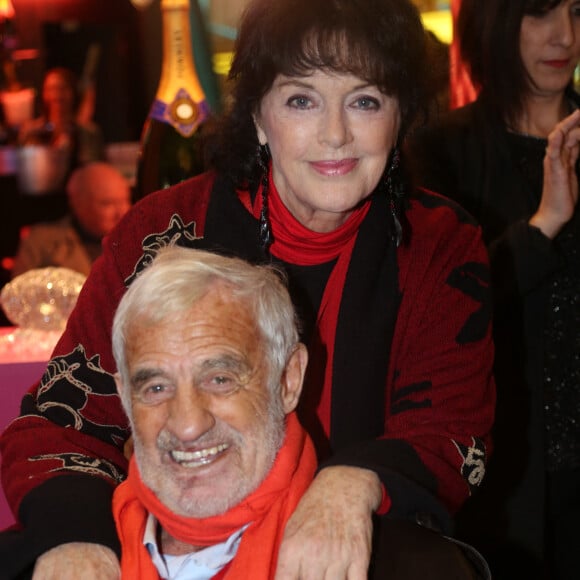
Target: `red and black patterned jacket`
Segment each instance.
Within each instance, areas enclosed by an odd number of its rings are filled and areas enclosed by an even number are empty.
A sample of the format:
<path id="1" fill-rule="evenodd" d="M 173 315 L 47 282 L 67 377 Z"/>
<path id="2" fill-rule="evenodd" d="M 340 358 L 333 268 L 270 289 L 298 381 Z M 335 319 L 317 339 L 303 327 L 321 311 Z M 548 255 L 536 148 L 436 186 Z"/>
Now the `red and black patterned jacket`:
<path id="1" fill-rule="evenodd" d="M 332 463 L 363 466 L 377 471 L 384 485 L 390 516 L 418 519 L 430 514 L 443 523 L 447 513 L 453 513 L 482 481 L 489 448 L 495 401 L 487 256 L 478 228 L 468 215 L 450 201 L 428 192 L 415 192 L 405 213 L 405 242 L 396 248 L 387 224 L 388 202 L 376 193 L 359 233 L 348 270 L 336 331 L 330 427 L 322 438 L 312 431 L 322 459 Z M 258 243 L 257 222 L 240 201 L 233 187 L 225 180 L 207 174 L 152 195 L 135 205 L 105 242 L 103 254 L 95 264 L 42 379 L 23 400 L 21 416 L 10 424 L 1 439 L 3 487 L 26 535 L 26 557 L 32 562 L 42 551 L 67 541 L 92 541 L 118 548 L 109 505 L 113 487 L 124 478 L 127 463 L 122 448 L 130 432 L 112 379 L 115 367 L 110 345 L 113 313 L 127 286 L 163 245 L 175 244 L 205 248 L 241 255 L 254 262 L 265 259 Z M 306 409 L 303 423 L 313 422 Z"/>

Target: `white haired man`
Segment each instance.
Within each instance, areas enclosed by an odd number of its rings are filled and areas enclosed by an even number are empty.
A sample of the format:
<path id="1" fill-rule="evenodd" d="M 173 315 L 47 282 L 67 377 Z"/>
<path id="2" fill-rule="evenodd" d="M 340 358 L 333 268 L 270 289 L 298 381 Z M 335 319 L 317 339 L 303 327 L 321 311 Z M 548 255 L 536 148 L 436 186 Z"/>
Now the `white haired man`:
<path id="1" fill-rule="evenodd" d="M 253 266 L 243 261 L 198 250 L 172 247 L 162 250 L 123 296 L 113 321 L 113 351 L 118 370 L 114 378 L 132 429 L 133 447 L 128 479 L 117 487 L 113 499 L 113 510 L 122 549 L 121 563 L 122 579 L 226 580 L 269 580 L 275 577 L 279 548 L 288 519 L 313 479 L 317 463 L 313 445 L 295 414 L 308 360 L 305 346 L 299 342 L 293 306 L 285 285 L 272 266 Z M 463 580 L 486 577 L 484 566 L 466 545 L 463 552 L 456 544 L 428 529 L 385 520 L 376 522 L 369 578 Z M 404 544 L 413 546 L 412 554 L 403 548 Z"/>
<path id="2" fill-rule="evenodd" d="M 122 578 L 213 578 L 225 573 L 234 578 L 270 578 L 274 573 L 278 546 L 288 518 L 314 476 L 316 461 L 313 445 L 294 415 L 307 363 L 306 349 L 298 340 L 293 307 L 284 285 L 272 268 L 250 266 L 243 261 L 198 251 L 175 248 L 162 251 L 124 295 L 113 322 L 113 348 L 118 369 L 117 386 L 132 427 L 134 450 L 127 479 L 115 492 L 113 506 L 122 548 Z"/>

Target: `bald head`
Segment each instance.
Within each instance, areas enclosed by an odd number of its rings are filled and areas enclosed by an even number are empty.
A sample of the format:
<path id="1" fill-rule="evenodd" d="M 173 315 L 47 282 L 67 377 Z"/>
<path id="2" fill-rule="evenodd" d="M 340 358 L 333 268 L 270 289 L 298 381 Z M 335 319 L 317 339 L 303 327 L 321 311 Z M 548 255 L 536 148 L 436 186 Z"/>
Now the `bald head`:
<path id="1" fill-rule="evenodd" d="M 129 183 L 124 176 L 111 165 L 103 162 L 94 162 L 80 168 L 73 173 L 67 184 L 67 190 L 70 209 L 82 227 L 90 234 L 98 238 L 105 236 L 114 228 L 129 208 L 131 195 Z"/>

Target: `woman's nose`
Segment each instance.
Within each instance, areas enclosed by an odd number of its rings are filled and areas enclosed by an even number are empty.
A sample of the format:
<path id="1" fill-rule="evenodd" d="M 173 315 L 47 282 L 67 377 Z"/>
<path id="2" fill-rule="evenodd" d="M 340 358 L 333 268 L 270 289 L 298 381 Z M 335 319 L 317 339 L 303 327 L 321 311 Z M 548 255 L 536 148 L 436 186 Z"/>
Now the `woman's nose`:
<path id="1" fill-rule="evenodd" d="M 576 32 L 573 19 L 574 18 L 568 10 L 559 10 L 554 33 L 554 40 L 564 46 L 568 47 L 574 44 Z"/>
<path id="2" fill-rule="evenodd" d="M 338 148 L 349 142 L 352 138 L 347 115 L 342 107 L 329 107 L 322 117 L 319 130 L 319 138 L 321 142 L 334 148 Z"/>

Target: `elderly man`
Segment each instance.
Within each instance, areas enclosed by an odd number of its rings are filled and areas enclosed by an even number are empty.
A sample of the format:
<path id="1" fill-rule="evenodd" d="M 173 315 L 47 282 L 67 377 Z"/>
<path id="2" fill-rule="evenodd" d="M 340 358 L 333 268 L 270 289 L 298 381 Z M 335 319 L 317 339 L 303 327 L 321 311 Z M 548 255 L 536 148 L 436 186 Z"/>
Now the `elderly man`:
<path id="1" fill-rule="evenodd" d="M 200 251 L 172 248 L 161 252 L 123 297 L 113 323 L 113 349 L 118 369 L 117 386 L 132 428 L 134 448 L 128 479 L 117 488 L 112 502 L 122 547 L 122 578 L 212 578 L 227 571 L 228 578 L 271 578 L 274 574 L 278 546 L 287 520 L 314 476 L 316 461 L 313 445 L 294 415 L 307 363 L 306 349 L 298 340 L 292 303 L 282 282 L 271 268 L 250 266 L 244 262 Z"/>
<path id="2" fill-rule="evenodd" d="M 93 162 L 78 169 L 72 174 L 67 184 L 69 214 L 57 221 L 34 224 L 22 237 L 11 273 L 14 277 L 31 269 L 51 266 L 66 267 L 87 275 L 94 261 L 101 253 L 101 239 L 110 233 L 131 206 L 131 192 L 128 180 L 111 165 L 103 162 Z"/>
<path id="3" fill-rule="evenodd" d="M 160 250 L 123 296 L 114 317 L 112 336 L 117 388 L 131 426 L 132 438 L 128 476 L 114 491 L 112 506 L 121 546 L 121 580 L 210 580 L 274 580 L 281 541 L 288 533 L 287 521 L 312 481 L 317 466 L 313 444 L 299 422 L 295 412 L 301 392 L 308 358 L 305 346 L 299 342 L 293 305 L 282 279 L 272 266 L 255 266 L 241 260 L 199 250 L 171 246 Z M 490 578 L 487 566 L 476 552 L 414 522 L 376 516 L 374 523 L 371 562 L 366 578 L 397 580 L 470 580 Z M 34 573 L 35 580 L 75 580 L 89 570 L 100 578 L 118 578 L 117 562 L 104 559 L 100 568 L 79 568 L 73 559 L 85 545 L 72 543 L 59 547 L 57 559 L 50 552 L 38 560 L 44 565 Z M 0 552 L 25 561 L 29 537 L 25 528 L 0 533 Z M 30 570 L 22 575 L 9 573 L 4 578 L 29 579 Z M 317 578 L 308 570 L 302 570 L 300 578 Z M 9 560 L 9 568 L 18 569 L 20 565 Z"/>
<path id="4" fill-rule="evenodd" d="M 121 301 L 113 322 L 113 350 L 118 369 L 116 384 L 132 428 L 134 448 L 127 480 L 114 491 L 113 510 L 122 547 L 122 578 L 144 580 L 162 578 L 203 580 L 213 578 L 268 580 L 274 578 L 279 547 L 287 520 L 314 476 L 316 461 L 313 445 L 295 415 L 307 362 L 307 350 L 298 340 L 293 307 L 283 282 L 273 269 L 201 251 L 174 247 L 162 250 L 147 269 L 133 283 Z M 369 578 L 463 580 L 479 577 L 456 545 L 429 530 L 418 531 L 413 527 L 383 521 L 376 524 L 374 550 Z M 415 548 L 413 554 L 405 553 L 398 542 L 407 534 Z"/>

